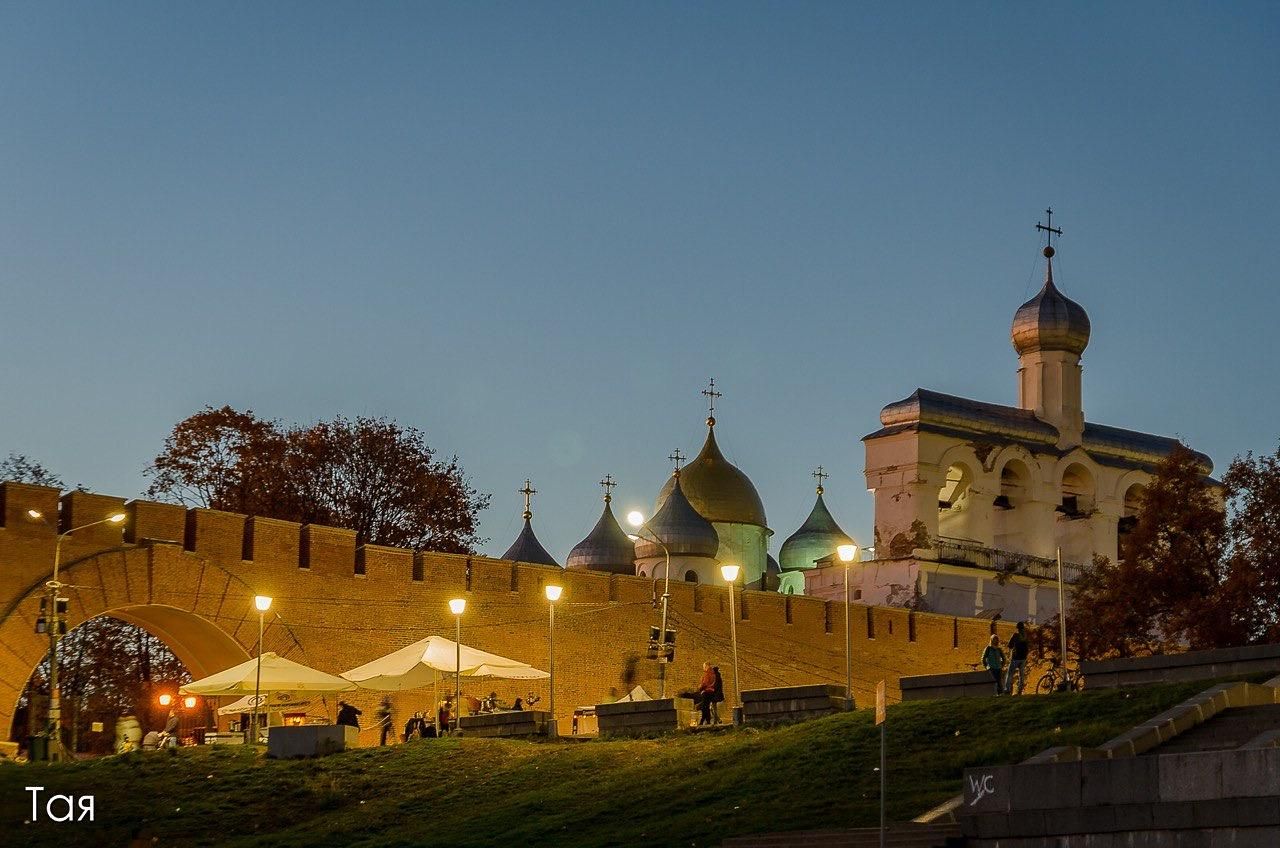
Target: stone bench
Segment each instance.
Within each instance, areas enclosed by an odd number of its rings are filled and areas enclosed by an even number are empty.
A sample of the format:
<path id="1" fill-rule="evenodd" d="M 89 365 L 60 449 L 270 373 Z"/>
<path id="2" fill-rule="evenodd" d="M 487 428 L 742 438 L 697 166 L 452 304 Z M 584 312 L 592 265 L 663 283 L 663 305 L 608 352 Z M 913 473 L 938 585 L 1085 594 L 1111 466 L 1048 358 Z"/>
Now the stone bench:
<path id="1" fill-rule="evenodd" d="M 358 747 L 359 729 L 345 725 L 299 725 L 295 726 L 277 726 L 268 728 L 268 757 L 282 759 L 321 756 Z"/>
<path id="2" fill-rule="evenodd" d="M 825 684 L 808 685 L 747 690 L 741 693 L 744 722 L 748 724 L 768 724 L 806 720 L 825 716 L 844 710 L 846 689 L 842 686 Z"/>
<path id="3" fill-rule="evenodd" d="M 643 701 L 621 701 L 595 706 L 600 737 L 649 735 L 675 732 L 679 726 L 679 715 L 673 698 Z"/>
<path id="4" fill-rule="evenodd" d="M 525 710 L 464 715 L 459 718 L 459 728 L 466 737 L 524 737 L 546 735 L 549 715 L 546 711 L 536 710 Z"/>

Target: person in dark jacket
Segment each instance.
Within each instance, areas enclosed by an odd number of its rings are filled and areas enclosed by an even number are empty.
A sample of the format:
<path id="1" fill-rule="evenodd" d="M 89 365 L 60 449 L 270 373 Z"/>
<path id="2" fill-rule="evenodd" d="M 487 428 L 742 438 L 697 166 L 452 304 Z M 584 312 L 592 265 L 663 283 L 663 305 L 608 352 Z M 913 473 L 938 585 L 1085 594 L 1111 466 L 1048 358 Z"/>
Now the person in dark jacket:
<path id="1" fill-rule="evenodd" d="M 1004 690 L 1006 694 L 1015 694 L 1013 688 L 1013 678 L 1017 673 L 1018 683 L 1016 694 L 1021 695 L 1025 687 L 1026 669 L 1026 664 L 1029 651 L 1029 643 L 1026 637 L 1024 622 L 1018 621 L 1016 631 L 1008 640 L 1009 658 L 1009 663 L 1005 679 Z"/>
<path id="2" fill-rule="evenodd" d="M 393 736 L 393 724 L 392 705 L 389 696 L 384 696 L 380 704 L 378 714 L 380 733 L 380 746 L 385 746 L 389 737 Z"/>
<path id="3" fill-rule="evenodd" d="M 403 737 L 406 743 L 415 738 L 425 738 L 426 734 L 425 729 L 426 724 L 422 712 L 415 712 L 413 716 L 409 719 L 404 728 Z"/>
<path id="4" fill-rule="evenodd" d="M 362 711 L 344 701 L 339 701 L 339 709 L 336 724 L 343 725 L 359 728 L 359 717 L 362 713 Z"/>
<path id="5" fill-rule="evenodd" d="M 725 700 L 724 691 L 724 685 L 720 670 L 717 666 L 713 666 L 712 669 L 714 676 L 714 687 L 712 695 L 712 719 L 714 724 L 720 724 L 719 708 L 719 704 Z"/>

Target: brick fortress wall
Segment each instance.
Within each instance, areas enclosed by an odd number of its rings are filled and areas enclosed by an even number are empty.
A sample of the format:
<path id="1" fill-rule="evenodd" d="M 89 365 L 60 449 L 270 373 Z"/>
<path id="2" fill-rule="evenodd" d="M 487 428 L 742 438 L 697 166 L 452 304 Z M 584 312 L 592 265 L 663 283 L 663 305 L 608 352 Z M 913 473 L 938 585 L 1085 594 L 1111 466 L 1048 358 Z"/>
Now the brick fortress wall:
<path id="1" fill-rule="evenodd" d="M 636 680 L 654 693 L 657 665 L 643 658 L 649 627 L 658 623 L 654 584 L 646 578 L 573 571 L 475 556 L 423 553 L 372 545 L 357 546 L 354 531 L 90 494 L 4 482 L 0 487 L 0 726 L 8 730 L 18 697 L 49 643 L 33 632 L 43 586 L 51 574 L 56 530 L 27 516 L 34 508 L 65 529 L 126 512 L 124 525 L 104 525 L 76 533 L 63 544 L 61 580 L 71 585 L 69 627 L 106 613 L 144 625 L 169 643 L 198 677 L 253 655 L 258 631 L 252 595 L 267 594 L 276 599 L 267 620 L 264 648 L 336 674 L 434 633 L 454 638 L 448 599 L 466 597 L 462 642 L 546 669 L 548 656 L 548 610 L 542 587 L 553 581 L 565 587 L 556 611 L 556 713 L 566 733 L 573 708 L 625 695 L 627 657 L 640 656 Z M 841 602 L 749 590 L 741 593 L 737 607 L 741 688 L 844 681 L 844 610 Z M 853 604 L 851 616 L 855 699 L 870 706 L 877 680 L 887 680 L 891 702 L 898 700 L 898 676 L 969 670 L 996 626 L 1003 642 L 1012 630 L 1008 624 Z M 668 695 L 695 685 L 704 659 L 720 666 L 730 701 L 733 688 L 726 587 L 671 583 L 671 627 L 679 632 L 675 663 L 668 669 Z M 464 692 L 480 696 L 495 690 L 506 700 L 532 691 L 546 701 L 547 682 L 463 681 Z M 395 693 L 394 719 L 400 726 L 414 710 L 430 710 L 431 692 Z M 365 711 L 365 728 L 373 724 L 379 694 L 359 693 L 347 698 Z"/>

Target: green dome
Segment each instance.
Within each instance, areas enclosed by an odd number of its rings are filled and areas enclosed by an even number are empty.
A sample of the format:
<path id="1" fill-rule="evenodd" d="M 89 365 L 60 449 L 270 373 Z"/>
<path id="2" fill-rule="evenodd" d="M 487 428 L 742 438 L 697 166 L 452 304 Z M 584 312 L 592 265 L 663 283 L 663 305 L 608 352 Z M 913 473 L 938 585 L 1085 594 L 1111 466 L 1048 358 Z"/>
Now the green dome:
<path id="1" fill-rule="evenodd" d="M 840 528 L 825 505 L 821 492 L 819 492 L 814 507 L 802 526 L 783 543 L 779 553 L 779 560 L 782 571 L 794 571 L 816 568 L 816 560 L 835 554 L 840 545 L 853 544 L 853 540 Z"/>

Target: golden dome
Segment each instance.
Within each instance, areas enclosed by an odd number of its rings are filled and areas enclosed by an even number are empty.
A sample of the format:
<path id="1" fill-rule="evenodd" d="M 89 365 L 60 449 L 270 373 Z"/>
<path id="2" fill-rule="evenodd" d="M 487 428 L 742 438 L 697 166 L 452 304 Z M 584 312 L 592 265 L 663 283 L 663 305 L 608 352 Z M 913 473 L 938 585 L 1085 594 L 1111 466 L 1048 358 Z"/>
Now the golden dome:
<path id="1" fill-rule="evenodd" d="M 711 522 L 734 523 L 767 527 L 765 512 L 760 496 L 747 475 L 727 460 L 720 452 L 714 434 L 714 418 L 708 420 L 709 426 L 707 438 L 699 454 L 681 470 L 679 480 L 683 492 L 697 512 Z M 659 506 L 664 503 L 676 483 L 674 477 L 665 484 L 658 497 Z"/>

